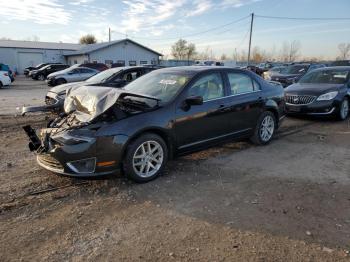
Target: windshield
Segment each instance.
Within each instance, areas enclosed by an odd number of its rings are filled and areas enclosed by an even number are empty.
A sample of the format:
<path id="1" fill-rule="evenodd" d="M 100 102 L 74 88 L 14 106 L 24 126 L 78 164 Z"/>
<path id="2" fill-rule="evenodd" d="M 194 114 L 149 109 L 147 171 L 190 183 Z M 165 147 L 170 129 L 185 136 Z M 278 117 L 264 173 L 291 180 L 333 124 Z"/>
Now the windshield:
<path id="1" fill-rule="evenodd" d="M 350 70 L 323 70 L 319 71 L 313 71 L 307 74 L 299 80 L 299 83 L 314 83 L 335 84 L 344 84 L 347 82 Z"/>
<path id="2" fill-rule="evenodd" d="M 111 69 L 103 71 L 93 76 L 87 80 L 85 81 L 88 83 L 103 83 L 107 80 L 114 76 L 114 75 L 122 70 L 122 68 L 117 68 L 115 69 Z"/>
<path id="3" fill-rule="evenodd" d="M 310 65 L 291 65 L 293 66 L 289 66 L 285 68 L 282 72 L 282 73 L 287 74 L 298 74 L 306 72 L 309 66 Z"/>
<path id="4" fill-rule="evenodd" d="M 161 103 L 166 103 L 173 99 L 176 95 L 189 80 L 192 76 L 188 72 L 184 72 L 168 71 L 157 70 L 135 80 L 123 88 L 126 90 L 131 92 L 155 97 L 161 100 Z"/>

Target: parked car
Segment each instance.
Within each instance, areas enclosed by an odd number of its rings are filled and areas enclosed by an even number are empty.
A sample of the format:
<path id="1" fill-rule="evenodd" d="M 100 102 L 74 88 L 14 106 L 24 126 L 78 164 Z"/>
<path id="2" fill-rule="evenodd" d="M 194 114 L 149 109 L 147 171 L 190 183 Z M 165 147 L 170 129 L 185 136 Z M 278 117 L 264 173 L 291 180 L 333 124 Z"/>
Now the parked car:
<path id="1" fill-rule="evenodd" d="M 63 64 L 49 64 L 37 70 L 33 70 L 31 71 L 31 75 L 32 79 L 37 80 L 45 80 L 48 75 L 52 73 L 60 71 L 68 68 L 70 66 Z"/>
<path id="2" fill-rule="evenodd" d="M 285 87 L 297 82 L 300 78 L 308 72 L 309 72 L 315 69 L 325 67 L 325 65 L 321 64 L 313 64 L 304 63 L 300 64 L 294 64 L 289 66 L 282 71 L 278 74 L 276 74 L 271 77 L 271 81 L 275 81 L 279 82 Z"/>
<path id="3" fill-rule="evenodd" d="M 50 63 L 42 63 L 40 64 L 39 64 L 33 67 L 31 66 L 24 69 L 24 75 L 29 77 L 30 71 L 34 70 L 38 70 L 43 67 L 50 64 Z M 53 64 L 54 64 L 56 63 L 51 63 Z"/>
<path id="4" fill-rule="evenodd" d="M 46 81 L 49 86 L 54 86 L 63 84 L 67 83 L 84 81 L 100 72 L 97 70 L 85 67 L 81 67 L 73 68 L 71 67 L 54 73 L 49 74 Z"/>
<path id="5" fill-rule="evenodd" d="M 267 71 L 263 72 L 262 77 L 266 80 L 271 80 L 271 78 L 272 76 L 283 72 L 283 70 L 287 67 L 285 66 L 275 66 L 277 67 L 273 67 Z"/>
<path id="6" fill-rule="evenodd" d="M 10 79 L 12 83 L 15 79 L 14 74 L 8 65 L 1 63 L 0 64 L 0 71 L 4 71 L 8 73 L 8 76 Z"/>
<path id="7" fill-rule="evenodd" d="M 1 88 L 5 86 L 9 86 L 11 83 L 12 82 L 9 76 L 9 75 L 8 71 L 0 71 L 0 88 Z"/>
<path id="8" fill-rule="evenodd" d="M 48 111 L 52 111 L 58 113 L 63 112 L 63 106 L 67 90 L 74 87 L 84 86 L 96 86 L 94 87 L 102 86 L 118 88 L 124 87 L 126 85 L 139 77 L 152 71 L 157 69 L 155 67 L 137 66 L 127 67 L 114 68 L 106 70 L 95 75 L 84 81 L 64 84 L 59 85 L 54 87 L 49 90 L 45 98 L 46 106 L 36 107 L 23 107 L 22 114 L 29 112 Z"/>
<path id="9" fill-rule="evenodd" d="M 260 76 L 261 76 L 263 72 L 259 67 L 252 65 L 248 65 L 248 66 L 242 68 L 242 69 L 248 70 L 255 73 L 256 74 Z"/>
<path id="10" fill-rule="evenodd" d="M 96 176 L 113 173 L 121 168 L 127 176 L 137 182 L 146 182 L 155 178 L 161 173 L 169 158 L 228 140 L 250 137 L 255 144 L 264 145 L 270 142 L 284 115 L 284 101 L 283 88 L 271 85 L 263 79 L 248 71 L 221 67 L 196 67 L 189 66 L 159 69 L 137 79 L 122 89 L 104 87 L 84 86 L 73 88 L 68 91 L 64 107 L 66 114 L 62 114 L 41 131 L 42 141 L 35 134 L 35 130 L 29 126 L 23 127 L 31 139 L 30 149 L 37 152 L 38 164 L 51 171 L 72 176 Z"/>
<path id="11" fill-rule="evenodd" d="M 339 61 L 335 61 L 329 64 L 329 66 L 350 66 L 350 60 L 337 60 Z"/>
<path id="12" fill-rule="evenodd" d="M 349 112 L 350 90 L 350 66 L 346 67 L 329 67 L 318 69 L 308 73 L 301 78 L 299 82 L 290 86 L 285 89 L 286 111 L 289 114 L 304 114 L 325 116 L 326 115 L 335 115 L 341 120 L 345 120 L 348 116 Z"/>
<path id="13" fill-rule="evenodd" d="M 71 67 L 85 67 L 97 70 L 101 72 L 102 71 L 109 69 L 109 68 L 106 64 L 100 63 L 86 63 L 82 64 L 76 64 Z"/>

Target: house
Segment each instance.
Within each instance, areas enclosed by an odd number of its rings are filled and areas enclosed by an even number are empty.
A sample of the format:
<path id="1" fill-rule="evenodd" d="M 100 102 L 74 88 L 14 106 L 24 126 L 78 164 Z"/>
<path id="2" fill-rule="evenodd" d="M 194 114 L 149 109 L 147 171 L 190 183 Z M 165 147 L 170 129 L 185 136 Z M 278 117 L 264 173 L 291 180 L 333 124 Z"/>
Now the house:
<path id="1" fill-rule="evenodd" d="M 0 63 L 8 64 L 10 68 L 22 74 L 25 67 L 34 66 L 41 63 L 65 63 L 70 65 L 89 62 L 94 63 L 103 63 L 110 64 L 117 63 L 121 65 L 158 64 L 161 54 L 130 39 L 122 39 L 122 40 L 86 45 L 66 43 L 34 42 L 30 41 L 0 40 Z"/>

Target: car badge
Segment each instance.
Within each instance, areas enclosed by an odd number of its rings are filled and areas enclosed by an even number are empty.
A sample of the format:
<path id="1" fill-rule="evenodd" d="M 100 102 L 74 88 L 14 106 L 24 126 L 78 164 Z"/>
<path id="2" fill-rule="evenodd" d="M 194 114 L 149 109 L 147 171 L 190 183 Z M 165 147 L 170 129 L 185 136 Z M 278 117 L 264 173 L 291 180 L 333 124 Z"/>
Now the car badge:
<path id="1" fill-rule="evenodd" d="M 294 104 L 295 103 L 299 102 L 299 98 L 298 97 L 294 97 L 293 100 Z"/>

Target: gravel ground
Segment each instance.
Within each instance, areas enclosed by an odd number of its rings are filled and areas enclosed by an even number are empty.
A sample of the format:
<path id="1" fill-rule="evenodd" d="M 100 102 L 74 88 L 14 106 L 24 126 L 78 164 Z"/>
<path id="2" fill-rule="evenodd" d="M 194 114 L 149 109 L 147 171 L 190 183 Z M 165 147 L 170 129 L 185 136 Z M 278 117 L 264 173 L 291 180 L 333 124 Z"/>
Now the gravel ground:
<path id="1" fill-rule="evenodd" d="M 21 113 L 21 109 L 24 105 L 28 106 L 29 105 L 34 106 L 43 104 L 44 98 L 49 88 L 44 81 L 35 81 L 30 78 L 26 78 L 22 76 L 18 76 L 14 82 L 8 87 L 0 88 L 0 115 L 9 115 Z"/>
<path id="2" fill-rule="evenodd" d="M 0 237 L 1 261 L 65 261 L 108 260 L 127 261 L 180 261 L 334 261 L 348 261 L 350 245 L 350 123 L 324 120 L 288 118 L 272 143 L 264 147 L 256 147 L 246 141 L 226 144 L 183 157 L 170 162 L 164 175 L 151 183 L 139 185 L 128 181 L 118 174 L 100 179 L 84 180 L 55 175 L 38 167 L 35 162 L 35 156 L 27 150 L 27 140 L 20 127 L 26 122 L 36 127 L 44 126 L 44 115 L 17 117 L 9 116 L 0 116 Z"/>

